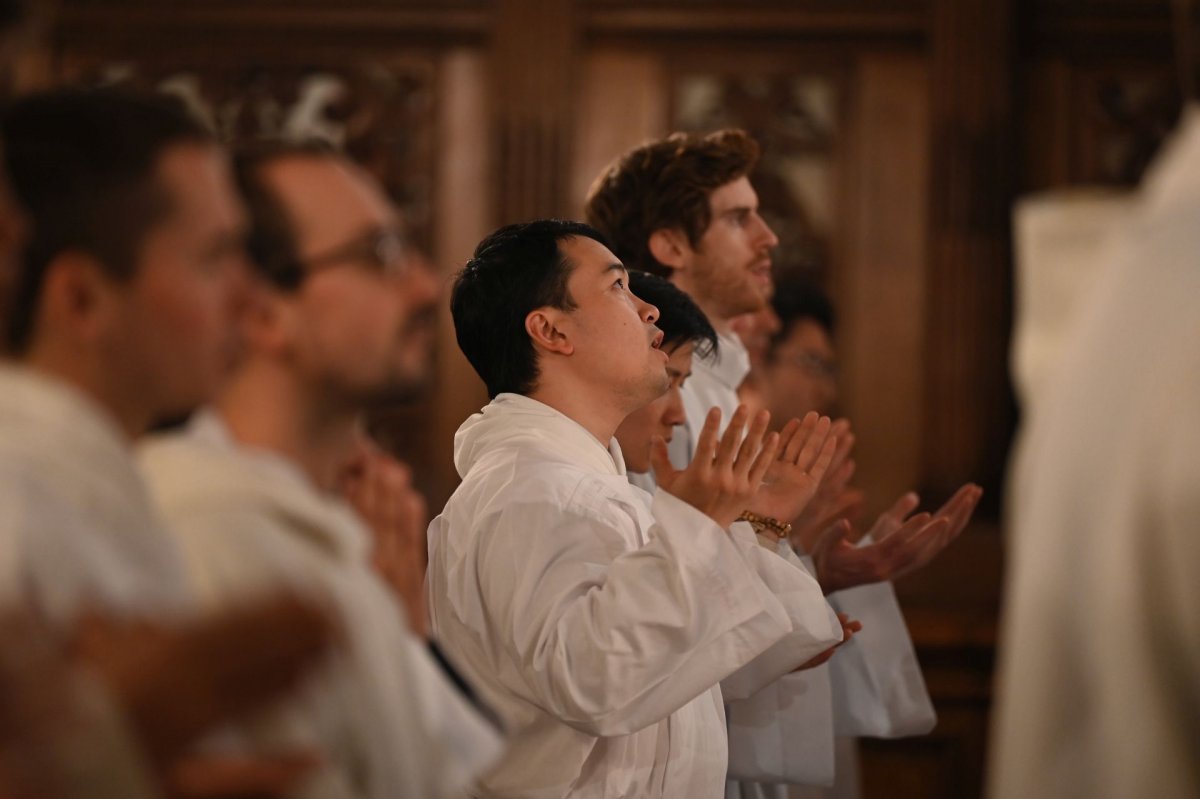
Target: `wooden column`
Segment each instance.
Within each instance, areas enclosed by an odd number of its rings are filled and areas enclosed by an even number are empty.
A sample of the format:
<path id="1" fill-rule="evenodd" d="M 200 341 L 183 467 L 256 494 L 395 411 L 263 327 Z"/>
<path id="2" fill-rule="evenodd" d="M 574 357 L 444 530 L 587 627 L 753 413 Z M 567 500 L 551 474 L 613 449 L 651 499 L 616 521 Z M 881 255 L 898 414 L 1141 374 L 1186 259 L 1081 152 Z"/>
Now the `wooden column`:
<path id="1" fill-rule="evenodd" d="M 927 379 L 925 485 L 931 498 L 944 495 L 966 480 L 983 481 L 995 508 L 1013 416 L 1006 369 L 1010 299 L 1009 214 L 1013 194 L 1015 163 L 1012 126 L 1012 0 L 937 0 L 932 6 L 932 145 L 931 206 L 927 317 Z"/>
<path id="2" fill-rule="evenodd" d="M 572 132 L 572 97 L 578 38 L 573 0 L 497 0 L 492 50 L 492 84 L 496 203 L 499 224 L 565 214 L 571 205 L 566 197 Z"/>

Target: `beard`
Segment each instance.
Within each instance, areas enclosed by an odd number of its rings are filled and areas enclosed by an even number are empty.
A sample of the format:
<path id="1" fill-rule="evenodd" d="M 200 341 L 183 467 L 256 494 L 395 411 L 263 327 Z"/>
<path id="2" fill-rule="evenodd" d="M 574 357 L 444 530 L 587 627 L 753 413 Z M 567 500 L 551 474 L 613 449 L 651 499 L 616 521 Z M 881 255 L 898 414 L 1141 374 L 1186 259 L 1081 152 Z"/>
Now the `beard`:
<path id="1" fill-rule="evenodd" d="M 384 409 L 397 405 L 409 404 L 425 398 L 432 384 L 432 350 L 436 335 L 438 315 L 436 305 L 430 304 L 413 312 L 406 321 L 398 337 L 400 342 L 411 342 L 416 338 L 424 341 L 419 363 L 408 367 L 397 367 L 383 380 L 363 393 L 360 399 L 368 410 Z"/>
<path id="2" fill-rule="evenodd" d="M 330 364 L 316 380 L 316 396 L 333 408 L 358 412 L 387 411 L 416 403 L 426 398 L 433 383 L 432 348 L 432 328 L 428 318 L 409 320 L 397 336 L 394 348 L 370 369 L 346 369 L 346 364 Z M 418 343 L 417 338 L 428 339 Z"/>
<path id="3" fill-rule="evenodd" d="M 756 279 L 745 265 L 735 269 L 724 265 L 706 264 L 697 270 L 692 279 L 698 302 L 704 307 L 712 309 L 720 319 L 727 320 L 740 315 L 761 310 L 769 300 L 768 292 L 759 286 Z"/>
<path id="4" fill-rule="evenodd" d="M 419 376 L 397 376 L 377 386 L 358 392 L 357 405 L 367 412 L 378 411 L 415 403 L 427 397 L 433 381 L 427 371 Z"/>

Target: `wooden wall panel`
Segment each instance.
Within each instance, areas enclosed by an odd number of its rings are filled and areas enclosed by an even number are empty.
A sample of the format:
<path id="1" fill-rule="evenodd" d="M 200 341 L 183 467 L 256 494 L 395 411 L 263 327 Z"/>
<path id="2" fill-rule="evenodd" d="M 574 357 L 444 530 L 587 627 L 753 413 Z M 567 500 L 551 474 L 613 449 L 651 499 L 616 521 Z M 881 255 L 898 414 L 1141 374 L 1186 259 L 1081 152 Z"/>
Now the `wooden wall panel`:
<path id="1" fill-rule="evenodd" d="M 924 438 L 923 427 L 926 384 L 920 379 L 925 367 L 926 246 L 929 164 L 929 75 L 926 60 L 920 55 L 904 56 L 863 56 L 856 68 L 850 122 L 847 184 L 845 190 L 846 225 L 841 261 L 832 272 L 833 291 L 839 300 L 840 322 L 838 344 L 843 373 L 844 411 L 854 424 L 858 437 L 856 482 L 866 490 L 870 501 L 869 517 L 890 505 L 898 495 L 920 484 Z"/>
<path id="2" fill-rule="evenodd" d="M 492 193 L 486 190 L 492 178 L 492 151 L 489 145 L 487 120 L 490 112 L 486 56 L 481 50 L 459 47 L 444 55 L 441 66 L 441 89 L 437 127 L 439 143 L 435 182 L 434 257 L 445 288 L 439 323 L 437 374 L 432 411 L 432 446 L 427 467 L 432 472 L 426 495 L 432 510 L 440 509 L 459 481 L 452 460 L 452 439 L 461 422 L 488 402 L 485 387 L 457 346 L 448 304 L 452 276 L 468 261 L 477 243 L 493 228 L 495 216 Z"/>
<path id="3" fill-rule="evenodd" d="M 1013 425 L 1013 409 L 1006 368 L 1007 334 L 1010 318 L 1009 211 L 1015 188 L 1015 159 L 1011 65 L 1007 58 L 1012 44 L 1013 8 L 996 0 L 939 0 L 934 7 L 932 64 L 933 76 L 932 139 L 934 153 L 929 236 L 930 268 L 926 340 L 928 345 L 925 486 L 932 499 L 944 497 L 969 478 L 985 486 L 984 511 L 996 516 L 1004 463 Z"/>
<path id="4" fill-rule="evenodd" d="M 577 27 L 573 0 L 498 0 L 491 54 L 492 66 L 490 71 L 496 167 L 493 189 L 501 223 L 522 221 L 549 216 L 563 216 L 570 204 L 566 194 L 575 96 Z"/>
<path id="5" fill-rule="evenodd" d="M 669 92 L 661 59 L 653 53 L 597 47 L 589 50 L 583 59 L 578 111 L 574 132 L 574 154 L 570 167 L 569 212 L 573 218 L 582 219 L 588 189 L 602 170 L 619 154 L 647 140 L 665 135 L 668 131 Z"/>

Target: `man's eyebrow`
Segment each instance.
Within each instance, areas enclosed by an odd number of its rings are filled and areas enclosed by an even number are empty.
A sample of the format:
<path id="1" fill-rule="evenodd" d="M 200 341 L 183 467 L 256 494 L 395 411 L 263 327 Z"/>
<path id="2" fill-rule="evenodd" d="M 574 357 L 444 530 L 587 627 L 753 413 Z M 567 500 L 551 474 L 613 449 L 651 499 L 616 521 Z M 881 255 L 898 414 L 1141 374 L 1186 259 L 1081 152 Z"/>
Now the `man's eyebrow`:
<path id="1" fill-rule="evenodd" d="M 756 206 L 746 205 L 739 205 L 724 209 L 718 212 L 719 216 L 737 215 L 751 213 L 757 211 Z"/>
<path id="2" fill-rule="evenodd" d="M 602 275 L 612 271 L 618 271 L 623 273 L 628 277 L 628 273 L 624 265 L 619 262 L 612 262 L 603 270 Z"/>

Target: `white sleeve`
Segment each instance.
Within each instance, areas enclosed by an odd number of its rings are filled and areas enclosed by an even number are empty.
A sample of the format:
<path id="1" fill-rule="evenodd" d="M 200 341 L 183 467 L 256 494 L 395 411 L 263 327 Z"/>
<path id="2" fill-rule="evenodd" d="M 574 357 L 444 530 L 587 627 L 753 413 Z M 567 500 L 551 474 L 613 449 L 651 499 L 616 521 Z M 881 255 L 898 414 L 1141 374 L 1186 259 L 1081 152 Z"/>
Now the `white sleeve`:
<path id="1" fill-rule="evenodd" d="M 766 686 L 842 640 L 842 629 L 835 612 L 826 600 L 819 584 L 795 555 L 790 560 L 760 545 L 752 528 L 745 522 L 736 522 L 731 528 L 731 535 L 747 561 L 787 610 L 791 627 L 790 633 L 756 658 L 721 682 L 723 697 L 728 701 L 744 699 L 758 692 Z"/>
<path id="2" fill-rule="evenodd" d="M 340 562 L 304 538 L 290 520 L 263 509 L 220 509 L 176 513 L 173 530 L 184 546 L 191 576 L 209 607 L 232 605 L 263 593 L 287 588 L 327 606 L 342 628 L 342 643 L 303 690 L 248 730 L 246 742 L 256 748 L 305 747 L 321 750 L 329 762 L 318 772 L 321 788 L 306 791 L 305 796 L 335 796 L 329 785 L 348 783 L 355 768 L 361 768 L 362 791 L 369 796 L 457 797 L 470 779 L 498 756 L 501 746 L 499 736 L 444 676 L 427 651 L 424 642 L 408 630 L 400 603 L 369 569 Z"/>
<path id="3" fill-rule="evenodd" d="M 816 786 L 832 786 L 835 775 L 834 711 L 829 664 L 798 672 L 792 671 L 761 685 L 753 694 L 727 705 L 729 745 L 729 774 L 731 779 Z M 782 563 L 793 572 L 800 572 L 814 586 L 821 605 L 809 608 L 823 607 L 840 640 L 841 627 L 807 564 L 785 545 L 777 546 L 773 552 L 756 543 L 763 555 L 775 559 L 766 563 Z M 748 545 L 755 535 L 746 527 L 735 532 Z M 745 675 L 745 686 L 753 685 L 750 675 Z M 831 661 L 840 657 L 840 649 Z M 760 680 L 768 674 L 759 674 Z"/>
<path id="4" fill-rule="evenodd" d="M 890 581 L 846 589 L 830 596 L 830 601 L 837 609 L 862 623 L 862 630 L 841 648 L 830 662 L 835 714 L 835 730 L 838 735 L 890 738 L 924 734 L 932 730 L 937 720 L 905 622 Z"/>
<path id="5" fill-rule="evenodd" d="M 493 646 L 507 651 L 513 669 L 498 669 L 497 679 L 554 717 L 592 736 L 625 735 L 656 723 L 706 691 L 788 633 L 792 627 L 786 611 L 723 530 L 692 507 L 660 490 L 654 496 L 652 508 L 656 522 L 645 545 L 630 552 L 628 536 L 600 512 L 593 515 L 580 507 L 568 509 L 549 503 L 517 503 L 478 523 L 487 530 L 476 553 L 475 575 Z M 453 609 L 461 619 L 472 615 L 465 606 Z"/>
<path id="6" fill-rule="evenodd" d="M 748 699 L 729 703 L 726 708 L 729 744 L 729 779 L 817 786 L 832 786 L 835 775 L 835 743 L 833 731 L 833 713 L 829 675 L 829 664 L 816 668 L 790 673 L 768 685 Z"/>
<path id="7" fill-rule="evenodd" d="M 434 745 L 429 747 L 425 765 L 430 769 L 439 797 L 455 797 L 466 788 L 472 776 L 481 774 L 502 755 L 503 743 L 500 733 L 471 706 L 467 699 L 449 680 L 428 651 L 424 641 L 405 634 L 400 654 L 408 663 L 404 674 L 421 712 L 421 718 L 427 736 Z"/>

